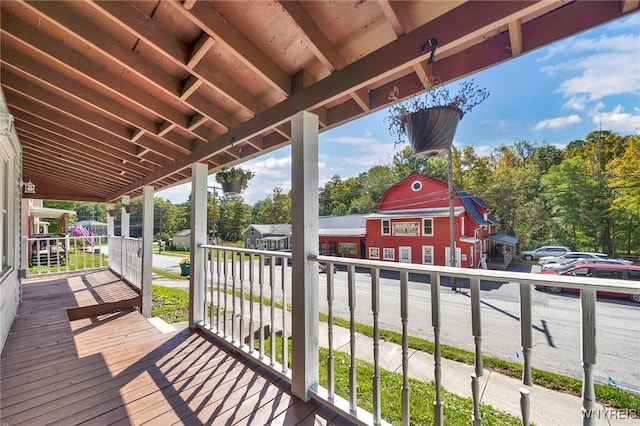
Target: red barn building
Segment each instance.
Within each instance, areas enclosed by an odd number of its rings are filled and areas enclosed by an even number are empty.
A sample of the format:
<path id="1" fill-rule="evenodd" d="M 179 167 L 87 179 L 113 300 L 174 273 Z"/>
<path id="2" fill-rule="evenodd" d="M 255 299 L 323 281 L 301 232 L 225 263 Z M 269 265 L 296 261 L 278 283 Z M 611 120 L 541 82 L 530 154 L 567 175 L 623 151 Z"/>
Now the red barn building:
<path id="1" fill-rule="evenodd" d="M 420 264 L 450 265 L 450 214 L 448 188 L 447 183 L 416 173 L 399 182 L 383 195 L 376 212 L 365 216 L 367 258 L 371 259 Z M 456 255 L 456 266 L 472 268 L 481 266 L 482 255 L 496 254 L 502 264 L 508 265 L 518 238 L 495 233 L 498 222 L 491 214 L 483 200 L 458 189 L 454 189 L 454 224 Z"/>

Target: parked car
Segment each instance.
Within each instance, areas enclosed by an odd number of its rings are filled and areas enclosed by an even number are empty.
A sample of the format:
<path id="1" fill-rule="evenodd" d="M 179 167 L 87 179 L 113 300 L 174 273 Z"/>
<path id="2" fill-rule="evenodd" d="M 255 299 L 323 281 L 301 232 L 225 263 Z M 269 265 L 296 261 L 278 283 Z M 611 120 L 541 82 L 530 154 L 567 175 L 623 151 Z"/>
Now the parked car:
<path id="1" fill-rule="evenodd" d="M 325 263 L 319 263 L 319 272 L 322 273 L 327 273 L 328 265 Z M 333 265 L 333 272 L 335 275 L 336 271 L 336 267 L 337 266 Z"/>
<path id="2" fill-rule="evenodd" d="M 631 280 L 640 282 L 640 267 L 634 266 L 611 264 L 589 263 L 579 263 L 565 270 L 557 269 L 546 270 L 538 272 L 541 274 L 555 274 L 571 276 L 592 277 L 598 278 L 613 279 Z M 621 297 L 626 297 L 635 302 L 640 304 L 640 294 L 626 294 L 603 290 L 598 290 L 597 295 L 603 295 Z M 559 293 L 563 291 L 572 292 L 580 292 L 576 289 L 559 287 L 540 284 L 542 285 L 535 285 L 535 289 L 543 289 L 553 293 Z"/>
<path id="3" fill-rule="evenodd" d="M 559 263 L 561 264 L 570 262 L 573 260 L 582 258 L 586 261 L 593 259 L 605 259 L 609 256 L 605 254 L 585 252 L 569 252 L 558 256 L 544 256 L 540 258 L 538 264 L 542 266 L 553 263 Z"/>
<path id="4" fill-rule="evenodd" d="M 558 256 L 570 252 L 570 248 L 563 246 L 544 246 L 539 248 L 532 251 L 525 251 L 521 252 L 521 258 L 525 260 L 530 260 L 539 259 L 544 256 Z"/>
<path id="5" fill-rule="evenodd" d="M 599 258 L 587 259 L 579 258 L 577 259 L 573 259 L 569 262 L 565 263 L 549 263 L 542 266 L 541 270 L 554 270 L 562 272 L 568 270 L 573 267 L 577 264 L 581 263 L 604 264 L 611 264 L 631 266 L 634 263 L 621 259 L 603 259 Z"/>

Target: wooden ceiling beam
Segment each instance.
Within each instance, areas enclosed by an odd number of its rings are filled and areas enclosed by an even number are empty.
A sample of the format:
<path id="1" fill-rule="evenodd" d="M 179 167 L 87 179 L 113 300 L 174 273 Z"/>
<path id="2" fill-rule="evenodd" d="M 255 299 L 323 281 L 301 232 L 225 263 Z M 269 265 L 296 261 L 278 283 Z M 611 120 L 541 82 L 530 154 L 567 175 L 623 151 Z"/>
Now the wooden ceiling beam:
<path id="1" fill-rule="evenodd" d="M 111 165 L 117 169 L 121 169 L 123 165 L 122 161 L 126 161 L 127 168 L 134 174 L 143 176 L 150 172 L 152 168 L 146 167 L 138 161 L 134 156 L 130 162 L 110 153 L 98 150 L 88 150 L 81 144 L 71 143 L 66 139 L 55 133 L 50 132 L 46 129 L 36 127 L 26 122 L 20 129 L 20 135 L 31 140 L 45 141 L 47 145 L 43 145 L 43 149 L 48 149 L 49 145 L 52 149 L 56 149 L 61 153 L 76 153 L 79 159 L 85 157 L 95 162 L 98 166 L 103 165 Z"/>
<path id="2" fill-rule="evenodd" d="M 291 84 L 290 77 L 235 27 L 228 22 L 210 3 L 200 2 L 196 3 L 192 9 L 188 10 L 174 0 L 166 2 L 171 4 L 174 8 L 205 31 L 218 43 L 232 54 L 248 68 L 270 85 L 283 99 L 287 97 L 291 90 Z"/>
<path id="3" fill-rule="evenodd" d="M 512 54 L 512 57 L 516 57 L 522 54 L 522 29 L 521 22 L 518 18 L 517 20 L 511 21 L 508 25 L 510 42 L 510 46 Z"/>
<path id="4" fill-rule="evenodd" d="M 31 115 L 39 118 L 75 134 L 83 136 L 98 143 L 115 148 L 126 154 L 135 155 L 135 147 L 131 145 L 129 137 L 120 137 L 114 134 L 107 133 L 101 128 L 80 120 L 75 116 L 65 112 L 51 108 L 49 104 L 45 104 L 25 98 L 11 90 L 7 90 L 7 95 L 8 103 L 13 107 L 19 110 L 27 112 Z M 146 143 L 142 138 L 136 143 L 147 146 L 163 158 L 173 160 L 179 151 L 171 147 L 167 146 L 167 142 L 160 143 L 158 138 L 152 143 Z M 167 161 L 161 161 L 158 165 L 166 165 Z M 181 152 L 186 153 L 191 151 L 184 150 Z"/>
<path id="5" fill-rule="evenodd" d="M 40 13 L 41 19 L 56 19 L 52 21 L 68 32 L 70 36 L 79 38 L 87 44 L 89 48 L 99 51 L 107 58 L 128 70 L 131 74 L 155 87 L 159 92 L 181 104 L 195 109 L 216 123 L 219 109 L 209 101 L 206 105 L 200 104 L 197 108 L 186 100 L 204 83 L 198 78 L 193 76 L 180 86 L 173 77 L 166 74 L 159 68 L 131 50 L 123 49 L 121 45 L 111 38 L 103 36 L 98 32 L 84 25 L 73 10 L 64 4 L 58 5 L 49 2 L 41 2 L 32 7 L 35 13 Z M 201 37 L 202 42 L 196 45 L 193 50 L 188 67 L 192 67 L 200 61 L 214 43 L 211 37 Z M 223 127 L 223 123 L 218 123 Z M 194 135 L 197 139 L 199 135 Z"/>
<path id="6" fill-rule="evenodd" d="M 3 38 L 1 46 L 2 52 L 0 59 L 4 68 L 9 70 L 24 79 L 43 87 L 47 87 L 49 91 L 57 93 L 59 96 L 69 98 L 74 102 L 89 110 L 97 110 L 111 117 L 117 122 L 127 123 L 134 127 L 150 132 L 155 132 L 156 123 L 145 116 L 120 104 L 113 102 L 108 98 L 90 88 L 83 86 L 56 70 L 28 57 L 17 50 L 12 46 L 6 44 L 8 38 Z"/>
<path id="7" fill-rule="evenodd" d="M 218 71 L 207 70 L 203 73 L 200 60 L 190 63 L 189 58 L 199 55 L 183 44 L 173 39 L 157 25 L 156 21 L 142 13 L 131 4 L 124 2 L 90 2 L 97 12 L 107 17 L 134 36 L 141 40 L 175 65 L 198 78 L 223 97 L 234 103 L 235 105 L 253 116 L 256 112 L 265 108 L 243 92 L 228 76 L 224 75 Z M 210 43 L 215 42 L 214 38 L 207 42 L 205 47 L 211 48 Z M 184 10 L 183 5 L 178 5 L 177 10 Z M 204 55 L 208 50 L 199 51 Z M 205 116 L 207 111 L 199 111 Z"/>
<path id="8" fill-rule="evenodd" d="M 394 75 L 406 68 L 427 59 L 429 52 L 423 53 L 422 48 L 426 40 L 437 38 L 440 46 L 445 46 L 465 37 L 469 34 L 485 32 L 487 24 L 503 20 L 508 22 L 518 18 L 524 10 L 535 6 L 536 2 L 529 1 L 509 2 L 488 2 L 468 2 L 420 27 L 334 73 L 272 107 L 266 112 L 247 121 L 205 145 L 189 156 L 178 160 L 172 166 L 159 170 L 142 180 L 138 185 L 173 174 L 177 170 L 187 168 L 193 163 L 212 156 L 223 150 L 231 136 L 241 141 L 256 136 L 266 128 L 274 127 L 285 122 L 298 111 L 312 109 L 343 97 L 351 91 L 366 88 L 369 84 Z M 483 7 L 483 18 L 478 20 L 478 7 Z M 454 21 L 458 25 L 450 25 Z"/>
<path id="9" fill-rule="evenodd" d="M 294 28 L 307 47 L 327 70 L 332 73 L 340 69 L 345 67 L 348 63 L 331 43 L 315 22 L 298 1 L 280 1 L 272 0 L 272 3 L 289 25 Z M 365 90 L 358 90 L 349 94 L 364 112 L 369 110 L 368 97 Z"/>
<path id="10" fill-rule="evenodd" d="M 137 85 L 113 74 L 102 66 L 79 54 L 60 42 L 41 32 L 37 29 L 18 19 L 4 19 L 5 12 L 3 9 L 3 17 L 2 21 L 3 37 L 8 36 L 19 42 L 26 48 L 30 49 L 34 55 L 40 56 L 43 62 L 52 64 L 54 68 L 62 69 L 66 75 L 72 76 L 77 85 L 80 80 L 85 86 L 89 86 L 94 90 L 112 96 L 111 102 L 118 102 L 132 109 L 142 109 L 148 113 L 186 128 L 187 124 L 187 117 L 172 107 L 152 95 Z"/>

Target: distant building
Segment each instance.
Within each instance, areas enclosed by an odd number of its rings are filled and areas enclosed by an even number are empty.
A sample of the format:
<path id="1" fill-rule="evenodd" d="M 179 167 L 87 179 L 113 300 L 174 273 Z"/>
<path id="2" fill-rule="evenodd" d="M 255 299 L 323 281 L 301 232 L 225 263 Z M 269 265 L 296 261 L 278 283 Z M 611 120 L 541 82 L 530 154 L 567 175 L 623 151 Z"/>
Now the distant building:
<path id="1" fill-rule="evenodd" d="M 291 250 L 291 238 L 292 228 L 290 224 L 252 224 L 242 232 L 245 248 L 249 248 L 275 251 L 282 250 Z"/>
<path id="2" fill-rule="evenodd" d="M 178 250 L 190 251 L 190 239 L 191 229 L 184 229 L 177 232 L 172 235 L 172 244 Z"/>
<path id="3" fill-rule="evenodd" d="M 395 185 L 384 194 L 375 212 L 366 216 L 366 234 L 367 258 L 371 259 L 410 263 L 450 266 L 451 231 L 449 200 L 447 183 L 416 173 Z M 475 268 L 480 266 L 483 258 L 486 258 L 496 245 L 506 246 L 501 252 L 506 256 L 514 251 L 517 238 L 495 233 L 498 221 L 490 212 L 483 200 L 458 189 L 454 189 L 454 200 L 453 204 L 455 252 L 456 266 L 460 267 Z"/>
<path id="4" fill-rule="evenodd" d="M 447 183 L 415 173 L 395 185 L 384 193 L 375 213 L 320 217 L 318 222 L 319 254 L 324 255 L 410 263 L 449 266 L 451 262 L 450 209 Z M 486 267 L 486 263 L 490 261 L 497 267 L 507 267 L 514 253 L 517 237 L 496 233 L 498 221 L 491 213 L 483 200 L 464 191 L 454 188 L 453 223 L 456 266 L 470 268 Z M 291 224 L 266 225 L 252 224 L 243 233 L 244 247 L 268 250 L 291 250 Z"/>
<path id="5" fill-rule="evenodd" d="M 76 224 L 82 225 L 86 229 L 95 236 L 107 236 L 107 223 L 97 221 L 89 220 L 78 221 Z"/>
<path id="6" fill-rule="evenodd" d="M 366 258 L 366 252 L 365 238 L 366 232 L 365 222 L 363 213 L 343 216 L 332 216 L 320 217 L 318 222 L 319 230 L 319 254 L 324 255 L 359 258 Z"/>

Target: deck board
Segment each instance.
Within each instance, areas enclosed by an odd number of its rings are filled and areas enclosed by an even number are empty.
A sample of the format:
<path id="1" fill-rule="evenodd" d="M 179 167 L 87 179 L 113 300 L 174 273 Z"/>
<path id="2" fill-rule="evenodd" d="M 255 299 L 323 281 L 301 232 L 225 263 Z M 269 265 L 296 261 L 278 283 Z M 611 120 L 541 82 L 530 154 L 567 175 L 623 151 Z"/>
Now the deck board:
<path id="1" fill-rule="evenodd" d="M 136 293 L 109 271 L 93 273 L 23 283 L 23 299 L 0 359 L 0 425 L 119 425 L 220 424 L 347 425 L 352 424 L 314 401 L 304 402 L 291 395 L 289 385 L 257 364 L 225 350 L 197 332 L 187 329 L 166 333 L 159 331 L 136 310 L 128 309 L 70 321 L 66 311 L 87 306 L 117 302 L 119 298 L 127 298 Z"/>

